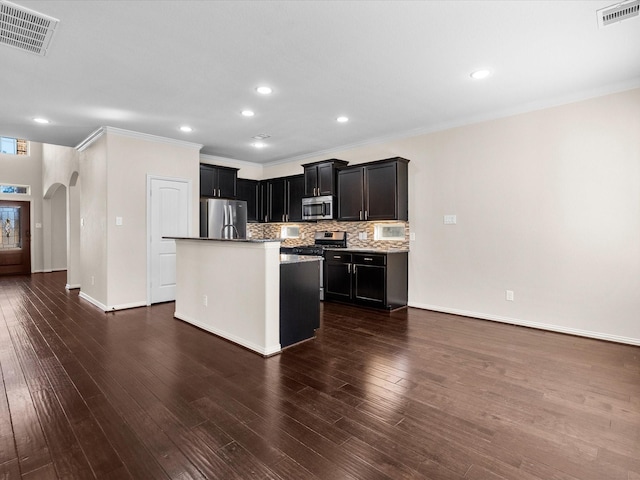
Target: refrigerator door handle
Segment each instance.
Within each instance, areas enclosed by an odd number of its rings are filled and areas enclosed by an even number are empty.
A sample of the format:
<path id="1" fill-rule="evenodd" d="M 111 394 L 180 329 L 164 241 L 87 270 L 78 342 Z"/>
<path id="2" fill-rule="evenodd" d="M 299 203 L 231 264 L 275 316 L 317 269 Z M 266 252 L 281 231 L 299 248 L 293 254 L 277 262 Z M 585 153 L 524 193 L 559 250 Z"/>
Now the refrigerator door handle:
<path id="1" fill-rule="evenodd" d="M 229 224 L 228 212 L 227 207 L 225 204 L 223 207 L 223 223 L 221 235 L 221 238 L 225 239 L 229 239 L 227 231 Z"/>

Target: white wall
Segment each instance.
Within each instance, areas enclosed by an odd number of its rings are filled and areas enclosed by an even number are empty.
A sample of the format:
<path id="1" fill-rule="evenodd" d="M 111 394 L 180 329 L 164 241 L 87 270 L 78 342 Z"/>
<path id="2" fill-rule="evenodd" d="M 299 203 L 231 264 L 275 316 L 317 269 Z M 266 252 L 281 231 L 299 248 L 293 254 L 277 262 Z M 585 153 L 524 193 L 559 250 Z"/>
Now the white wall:
<path id="1" fill-rule="evenodd" d="M 411 243 L 409 290 L 409 305 L 430 309 L 626 342 L 640 344 L 640 220 L 640 88 L 624 92 L 473 125 L 381 143 L 265 168 L 265 177 L 301 172 L 299 164 L 333 157 L 348 160 L 351 164 L 397 156 L 409 158 L 410 226 L 417 239 Z M 444 214 L 457 214 L 457 225 L 443 225 Z M 515 302 L 505 301 L 506 290 L 514 290 Z"/>
<path id="2" fill-rule="evenodd" d="M 31 249 L 31 266 L 32 272 L 42 272 L 44 268 L 43 243 L 43 229 L 34 227 L 38 224 L 42 224 L 43 212 L 42 157 L 42 144 L 35 142 L 29 142 L 29 155 L 24 156 L 0 154 L 0 183 L 7 184 L 27 185 L 31 186 L 31 194 L 27 196 L 0 194 L 0 199 L 7 200 L 29 201 L 31 205 L 30 215 Z"/>
<path id="3" fill-rule="evenodd" d="M 79 152 L 73 148 L 69 147 L 47 144 L 43 144 L 42 149 L 44 205 L 46 219 L 43 224 L 45 240 L 44 250 L 45 260 L 45 269 L 54 270 L 67 269 L 67 287 L 76 288 L 80 286 L 80 231 L 79 227 L 80 217 L 79 194 L 76 183 L 79 170 Z M 56 198 L 64 193 L 64 197 Z M 64 212 L 64 223 L 62 216 Z"/>
<path id="4" fill-rule="evenodd" d="M 80 288 L 82 276 L 80 246 L 80 234 L 81 230 L 80 225 L 80 186 L 81 180 L 77 175 L 72 181 L 67 190 L 67 210 L 68 214 L 67 229 L 67 288 Z"/>
<path id="5" fill-rule="evenodd" d="M 67 266 L 67 188 L 61 185 L 51 198 L 51 215 L 50 219 L 51 241 L 51 268 L 53 271 L 62 270 L 66 270 Z"/>
<path id="6" fill-rule="evenodd" d="M 107 301 L 107 159 L 107 139 L 103 135 L 80 152 L 79 169 L 79 178 L 81 178 L 80 200 L 80 208 L 81 226 L 80 230 L 81 296 L 100 305 L 106 305 Z"/>
<path id="7" fill-rule="evenodd" d="M 191 180 L 191 235 L 199 236 L 199 145 L 169 141 L 155 137 L 135 134 L 110 128 L 107 132 L 107 196 L 108 200 L 105 220 L 108 238 L 107 252 L 108 260 L 108 298 L 105 304 L 108 308 L 118 308 L 147 303 L 147 175 Z M 115 217 L 123 217 L 123 226 L 115 226 Z"/>

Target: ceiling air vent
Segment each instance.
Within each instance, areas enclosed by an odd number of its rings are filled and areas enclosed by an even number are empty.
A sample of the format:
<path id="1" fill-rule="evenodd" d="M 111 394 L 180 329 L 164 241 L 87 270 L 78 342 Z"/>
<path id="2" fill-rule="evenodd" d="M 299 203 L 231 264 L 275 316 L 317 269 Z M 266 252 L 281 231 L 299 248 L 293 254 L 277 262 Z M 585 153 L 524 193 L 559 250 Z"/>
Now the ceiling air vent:
<path id="1" fill-rule="evenodd" d="M 0 43 L 36 54 L 42 56 L 46 55 L 59 20 L 4 0 L 0 0 Z"/>
<path id="2" fill-rule="evenodd" d="M 639 15 L 640 9 L 640 0 L 634 0 L 616 4 L 597 11 L 597 15 L 599 28 L 602 28 L 608 25 Z"/>

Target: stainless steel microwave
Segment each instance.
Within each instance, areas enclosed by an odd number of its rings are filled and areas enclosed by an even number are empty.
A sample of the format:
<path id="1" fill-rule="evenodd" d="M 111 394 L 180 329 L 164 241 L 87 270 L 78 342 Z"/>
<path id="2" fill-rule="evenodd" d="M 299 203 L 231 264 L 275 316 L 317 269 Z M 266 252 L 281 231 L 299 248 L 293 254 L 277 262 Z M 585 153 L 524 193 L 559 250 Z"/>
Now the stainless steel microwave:
<path id="1" fill-rule="evenodd" d="M 304 220 L 311 220 L 334 219 L 334 197 L 330 195 L 325 196 L 302 198 L 302 216 Z"/>

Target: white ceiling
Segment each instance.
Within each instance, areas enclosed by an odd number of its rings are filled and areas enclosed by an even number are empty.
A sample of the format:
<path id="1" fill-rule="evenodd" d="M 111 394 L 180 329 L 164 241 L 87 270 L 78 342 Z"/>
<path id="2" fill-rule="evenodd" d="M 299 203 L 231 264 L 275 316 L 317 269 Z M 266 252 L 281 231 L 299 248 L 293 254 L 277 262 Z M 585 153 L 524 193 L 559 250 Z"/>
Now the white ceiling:
<path id="1" fill-rule="evenodd" d="M 17 0 L 13 2 L 61 20 L 48 53 L 44 58 L 0 44 L 0 134 L 73 147 L 102 125 L 203 144 L 202 153 L 266 164 L 386 138 L 420 133 L 640 86 L 640 16 L 598 30 L 596 11 L 615 2 L 606 1 L 87 1 Z M 489 79 L 474 82 L 468 74 L 484 66 L 494 71 Z M 254 134 L 268 133 L 268 146 L 260 151 L 250 146 Z M 275 90 L 269 97 L 257 95 L 254 88 L 265 83 Z M 33 117 L 47 117 L 50 125 L 34 125 Z M 257 114 L 245 119 L 239 112 L 249 107 Z M 351 119 L 344 125 L 334 120 L 340 114 Z M 194 131 L 186 134 L 177 129 L 187 123 Z"/>

